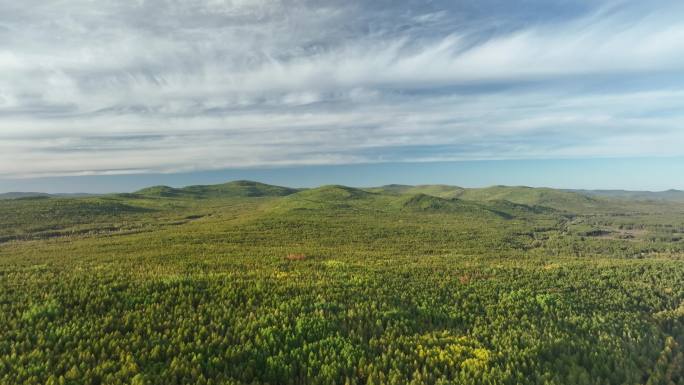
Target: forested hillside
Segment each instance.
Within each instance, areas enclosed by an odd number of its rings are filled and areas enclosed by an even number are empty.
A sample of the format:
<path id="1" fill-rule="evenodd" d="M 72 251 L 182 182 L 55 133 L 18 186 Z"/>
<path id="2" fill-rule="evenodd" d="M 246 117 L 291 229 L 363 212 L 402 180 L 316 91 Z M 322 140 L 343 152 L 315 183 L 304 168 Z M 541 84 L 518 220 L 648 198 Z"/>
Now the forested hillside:
<path id="1" fill-rule="evenodd" d="M 334 185 L 301 190 L 239 180 L 221 185 L 179 188 L 156 186 L 133 193 L 79 198 L 43 197 L 0 201 L 0 384 L 460 384 L 684 384 L 684 205 L 674 201 L 636 200 L 568 191 L 499 186 L 487 189 L 465 189 L 448 186 L 390 186 L 362 189 Z"/>

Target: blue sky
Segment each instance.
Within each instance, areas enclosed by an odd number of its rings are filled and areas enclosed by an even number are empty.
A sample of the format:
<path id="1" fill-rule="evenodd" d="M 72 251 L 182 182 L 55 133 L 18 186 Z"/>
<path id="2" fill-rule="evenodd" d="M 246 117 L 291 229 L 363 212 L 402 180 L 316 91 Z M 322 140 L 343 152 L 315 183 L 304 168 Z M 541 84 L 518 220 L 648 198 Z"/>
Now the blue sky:
<path id="1" fill-rule="evenodd" d="M 501 184 L 574 189 L 619 189 L 661 191 L 673 188 L 684 189 L 684 158 L 622 158 L 616 159 L 489 160 L 479 161 L 362 164 L 348 165 L 322 165 L 263 168 L 231 169 L 163 174 L 158 173 L 27 178 L 0 180 L 0 191 L 31 191 L 57 193 L 72 192 L 106 193 L 111 192 L 130 192 L 153 185 L 168 185 L 176 187 L 198 184 L 217 184 L 233 180 L 248 179 L 272 184 L 295 187 L 313 187 L 326 184 L 341 184 L 359 187 L 368 187 L 389 184 L 447 184 L 465 187 L 483 187 Z"/>
<path id="2" fill-rule="evenodd" d="M 683 187 L 679 181 L 684 145 L 684 5 L 681 1 L 557 0 L 492 0 L 464 1 L 216 0 L 62 1 L 28 0 L 20 2 L 0 2 L 0 190 L 127 191 L 155 182 L 177 185 L 216 182 L 226 179 L 260 179 L 289 185 L 413 183 L 446 183 L 464 185 L 519 184 L 561 187 L 662 189 Z"/>

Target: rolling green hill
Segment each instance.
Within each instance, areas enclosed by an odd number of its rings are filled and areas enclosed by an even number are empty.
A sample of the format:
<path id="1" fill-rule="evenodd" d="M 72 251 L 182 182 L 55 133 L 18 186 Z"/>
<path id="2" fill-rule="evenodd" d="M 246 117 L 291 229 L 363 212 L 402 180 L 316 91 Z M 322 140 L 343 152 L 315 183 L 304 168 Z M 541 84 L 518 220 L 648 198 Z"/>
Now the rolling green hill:
<path id="1" fill-rule="evenodd" d="M 269 185 L 257 182 L 247 181 L 235 181 L 224 184 L 210 185 L 201 185 L 189 186 L 181 188 L 175 188 L 167 186 L 154 186 L 137 191 L 133 194 L 146 197 L 179 198 L 219 198 L 242 197 L 258 197 L 285 196 L 296 192 L 299 190 L 284 187 Z"/>
<path id="2" fill-rule="evenodd" d="M 188 195 L 183 189 L 172 188 L 172 187 L 160 185 L 161 186 L 154 186 L 146 188 L 139 190 L 132 194 L 124 194 L 124 196 L 135 197 L 136 195 L 150 197 L 180 197 Z"/>
<path id="3" fill-rule="evenodd" d="M 421 185 L 417 186 L 399 185 L 389 185 L 365 189 L 368 191 L 379 193 L 395 195 L 416 194 L 423 194 L 443 198 L 451 198 L 458 197 L 463 193 L 464 189 L 456 186 L 440 185 Z"/>
<path id="4" fill-rule="evenodd" d="M 290 195 L 277 202 L 276 208 L 282 210 L 318 210 L 349 209 L 380 210 L 387 202 L 389 197 L 359 189 L 337 185 L 329 185 L 311 189 L 306 189 Z"/>
<path id="5" fill-rule="evenodd" d="M 30 239 L 55 237 L 78 233 L 89 232 L 99 228 L 112 228 L 112 224 L 124 219 L 152 213 L 153 209 L 130 204 L 116 199 L 98 198 L 48 198 L 43 196 L 0 201 L 0 242 L 20 238 Z"/>
<path id="6" fill-rule="evenodd" d="M 484 201 L 501 200 L 529 206 L 540 206 L 570 212 L 591 210 L 612 207 L 608 201 L 600 201 L 582 194 L 547 188 L 534 188 L 521 186 L 517 187 L 505 186 L 494 186 L 486 188 L 465 189 L 459 198 L 469 200 Z"/>
<path id="7" fill-rule="evenodd" d="M 0 384 L 285 384 L 430 384 L 681 384 L 684 365 L 684 205 L 675 202 L 630 200 L 608 197 L 591 197 L 568 191 L 514 187 L 467 189 L 445 186 L 391 186 L 363 189 L 334 185 L 308 189 L 296 189 L 239 181 L 214 186 L 152 187 L 134 193 L 82 198 L 15 199 L 0 201 Z"/>
<path id="8" fill-rule="evenodd" d="M 534 188 L 522 186 L 495 186 L 484 188 L 466 188 L 444 185 L 422 185 L 418 186 L 396 185 L 389 185 L 365 190 L 382 194 L 394 195 L 421 194 L 442 198 L 458 198 L 462 200 L 483 202 L 494 201 L 503 201 L 533 207 L 544 207 L 568 212 L 577 211 L 606 210 L 615 208 L 621 202 L 609 199 L 614 197 L 610 195 L 605 195 L 598 193 L 594 194 L 589 191 L 579 191 L 561 190 L 546 188 Z"/>
<path id="9" fill-rule="evenodd" d="M 403 211 L 422 213 L 447 214 L 456 216 L 485 218 L 495 216 L 509 219 L 514 218 L 517 214 L 522 215 L 529 212 L 527 207 L 510 203 L 494 202 L 494 204 L 484 204 L 453 198 L 448 199 L 420 193 L 403 195 L 393 203 L 397 207 Z"/>
<path id="10" fill-rule="evenodd" d="M 609 190 L 569 190 L 567 191 L 577 192 L 585 195 L 598 197 L 615 198 L 630 200 L 653 201 L 669 201 L 673 202 L 684 203 L 684 191 L 676 190 L 670 190 L 657 192 L 643 191 L 610 190 Z"/>
<path id="11" fill-rule="evenodd" d="M 452 213 L 458 212 L 469 211 L 469 209 L 476 208 L 472 204 L 468 204 L 456 199 L 446 199 L 421 193 L 417 193 L 415 194 L 409 194 L 401 197 L 397 203 L 401 209 L 416 211 L 426 211 Z"/>
<path id="12" fill-rule="evenodd" d="M 296 199 L 323 202 L 330 202 L 349 201 L 367 199 L 377 194 L 373 194 L 360 189 L 338 185 L 329 185 L 325 186 L 304 190 L 290 197 Z"/>

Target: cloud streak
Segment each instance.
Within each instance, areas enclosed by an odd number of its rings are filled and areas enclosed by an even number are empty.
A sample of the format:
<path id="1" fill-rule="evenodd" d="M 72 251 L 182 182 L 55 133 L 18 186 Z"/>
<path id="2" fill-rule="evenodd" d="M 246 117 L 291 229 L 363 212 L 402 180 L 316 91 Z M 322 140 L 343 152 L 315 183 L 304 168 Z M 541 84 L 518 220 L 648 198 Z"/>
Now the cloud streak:
<path id="1" fill-rule="evenodd" d="M 629 2 L 532 2 L 528 10 L 500 1 L 427 3 L 402 0 L 387 8 L 383 2 L 291 1 L 113 1 L 42 1 L 0 4 L 0 177 L 125 173 L 172 172 L 240 167 L 377 162 L 568 157 L 682 155 L 684 84 L 684 23 L 675 17 L 684 10 L 677 2 L 660 1 L 652 10 Z"/>

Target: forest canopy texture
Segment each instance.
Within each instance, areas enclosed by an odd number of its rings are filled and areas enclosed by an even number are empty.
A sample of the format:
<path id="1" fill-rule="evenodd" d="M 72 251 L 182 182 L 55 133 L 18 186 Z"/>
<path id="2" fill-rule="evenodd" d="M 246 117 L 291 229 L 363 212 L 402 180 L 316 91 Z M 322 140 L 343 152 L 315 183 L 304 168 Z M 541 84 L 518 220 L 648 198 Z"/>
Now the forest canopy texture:
<path id="1" fill-rule="evenodd" d="M 498 186 L 476 190 L 447 186 L 389 186 L 361 189 L 339 186 L 297 189 L 240 181 L 219 185 L 178 188 L 155 186 L 134 193 L 70 198 L 26 194 L 0 200 L 0 385 L 116 384 L 284 384 L 396 385 L 403 384 L 684 384 L 684 200 L 680 194 L 659 195 L 577 191 Z"/>

